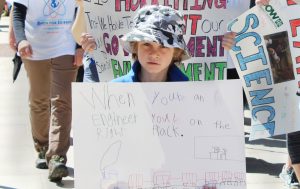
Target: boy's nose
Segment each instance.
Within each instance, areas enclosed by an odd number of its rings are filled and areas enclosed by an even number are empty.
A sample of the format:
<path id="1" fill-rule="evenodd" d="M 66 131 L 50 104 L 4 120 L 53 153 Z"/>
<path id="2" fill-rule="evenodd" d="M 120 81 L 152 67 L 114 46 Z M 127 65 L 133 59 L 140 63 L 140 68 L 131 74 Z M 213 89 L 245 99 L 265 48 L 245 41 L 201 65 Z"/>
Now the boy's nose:
<path id="1" fill-rule="evenodd" d="M 150 56 L 151 60 L 158 60 L 159 58 L 159 54 L 157 53 L 152 53 Z"/>
<path id="2" fill-rule="evenodd" d="M 150 53 L 150 57 L 153 59 L 158 59 L 159 57 L 159 50 L 152 50 Z"/>

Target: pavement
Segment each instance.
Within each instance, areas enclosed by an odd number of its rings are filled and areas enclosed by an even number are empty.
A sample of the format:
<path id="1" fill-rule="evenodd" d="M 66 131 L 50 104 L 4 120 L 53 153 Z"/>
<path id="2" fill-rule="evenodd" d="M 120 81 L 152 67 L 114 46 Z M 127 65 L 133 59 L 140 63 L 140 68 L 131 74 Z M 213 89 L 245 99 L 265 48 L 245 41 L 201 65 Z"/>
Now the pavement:
<path id="1" fill-rule="evenodd" d="M 74 188 L 74 173 L 73 146 L 71 146 L 68 155 L 68 166 L 70 174 L 59 184 L 53 183 L 48 181 L 48 170 L 42 170 L 34 168 L 34 163 L 37 156 L 33 146 L 29 121 L 28 110 L 28 84 L 25 69 L 24 71 L 23 65 L 18 78 L 13 84 L 12 77 L 13 64 L 11 60 L 14 54 L 10 49 L 8 45 L 8 17 L 3 17 L 0 21 L 0 114 L 0 189 L 46 189 L 69 188 Z M 271 138 L 252 141 L 248 141 L 250 128 L 249 123 L 249 111 L 245 111 L 245 140 L 247 177 L 247 189 L 281 189 L 285 188 L 283 182 L 278 176 L 287 158 L 286 140 L 284 135 Z"/>

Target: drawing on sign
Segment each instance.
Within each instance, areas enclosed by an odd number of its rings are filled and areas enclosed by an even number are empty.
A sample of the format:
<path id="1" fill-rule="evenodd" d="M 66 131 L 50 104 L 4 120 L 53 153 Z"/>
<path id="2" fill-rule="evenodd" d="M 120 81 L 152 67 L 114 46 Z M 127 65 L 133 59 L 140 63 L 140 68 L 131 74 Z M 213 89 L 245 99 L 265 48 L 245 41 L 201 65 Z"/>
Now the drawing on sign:
<path id="1" fill-rule="evenodd" d="M 226 157 L 227 150 L 224 148 L 216 146 L 214 146 L 213 145 L 212 150 L 213 151 L 209 152 L 210 156 L 210 159 L 215 160 L 224 160 L 228 159 Z"/>
<path id="2" fill-rule="evenodd" d="M 153 183 L 155 187 L 166 187 L 171 185 L 171 181 L 170 183 L 171 177 L 171 173 L 169 172 L 156 172 L 153 177 Z"/>
<path id="3" fill-rule="evenodd" d="M 186 187 L 195 187 L 197 184 L 197 173 L 192 173 L 193 172 L 189 173 L 182 173 L 182 185 Z"/>
<path id="4" fill-rule="evenodd" d="M 143 182 L 144 182 L 143 178 L 143 174 L 133 174 L 129 176 L 128 185 L 129 189 L 131 189 L 142 188 L 143 186 Z"/>
<path id="5" fill-rule="evenodd" d="M 242 189 L 246 188 L 245 179 L 244 139 L 242 126 L 242 107 L 237 101 L 241 102 L 242 94 L 237 92 L 241 90 L 240 81 L 215 81 L 210 83 L 193 82 L 177 83 L 135 83 L 131 84 L 117 83 L 100 83 L 96 85 L 80 85 L 74 84 L 75 116 L 76 129 L 74 133 L 75 143 L 76 166 L 79 171 L 76 172 L 76 188 L 127 189 L 192 189 L 219 188 Z M 85 154 L 94 154 L 87 161 Z M 217 108 L 214 103 L 215 99 L 219 99 Z M 129 114 L 134 116 L 129 120 Z M 118 129 L 124 129 L 121 134 Z M 233 83 L 227 87 L 226 83 Z M 211 85 L 216 82 L 216 86 Z M 86 119 L 81 119 L 82 115 Z M 80 126 L 88 125 L 84 128 Z"/>
<path id="6" fill-rule="evenodd" d="M 103 178 L 107 178 L 107 176 L 106 169 L 113 165 L 117 162 L 119 158 L 119 154 L 121 149 L 122 143 L 121 141 L 117 141 L 110 145 L 104 153 L 100 161 L 100 170 L 102 174 Z"/>
<path id="7" fill-rule="evenodd" d="M 270 61 L 274 83 L 279 83 L 287 81 L 294 80 L 295 78 L 293 71 L 293 66 L 290 48 L 289 49 L 288 35 L 286 31 L 282 32 L 276 33 L 273 34 L 264 36 L 265 43 L 267 48 Z"/>
<path id="8" fill-rule="evenodd" d="M 231 140 L 236 140 L 237 143 L 240 139 L 241 138 L 232 138 L 232 136 L 195 136 L 194 141 L 194 158 L 197 159 L 202 159 L 211 160 L 216 161 L 214 160 L 223 161 L 242 161 L 244 160 L 240 158 L 239 154 L 235 153 L 234 146 L 226 146 L 220 141 L 225 141 L 227 137 L 227 139 L 231 138 Z M 211 143 L 207 144 L 205 141 L 209 139 L 207 138 L 210 138 Z"/>

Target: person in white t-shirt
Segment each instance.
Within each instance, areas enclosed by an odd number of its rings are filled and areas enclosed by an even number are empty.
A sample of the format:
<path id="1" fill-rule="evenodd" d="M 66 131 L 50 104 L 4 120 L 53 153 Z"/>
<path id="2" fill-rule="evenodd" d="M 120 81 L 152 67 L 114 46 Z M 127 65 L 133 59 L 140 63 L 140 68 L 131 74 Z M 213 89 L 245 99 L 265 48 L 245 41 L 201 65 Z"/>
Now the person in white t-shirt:
<path id="1" fill-rule="evenodd" d="M 11 49 L 15 52 L 17 51 L 16 46 L 16 41 L 13 30 L 13 25 L 12 18 L 13 6 L 11 7 L 10 16 L 10 20 L 8 34 L 8 42 Z"/>
<path id="2" fill-rule="evenodd" d="M 68 175 L 68 170 L 65 164 L 67 160 L 66 154 L 69 148 L 70 142 L 71 118 L 71 82 L 75 81 L 78 67 L 82 64 L 82 57 L 83 53 L 82 49 L 75 49 L 76 45 L 71 33 L 71 28 L 75 14 L 75 0 L 69 0 L 62 1 L 58 0 L 36 1 L 37 0 L 14 0 L 13 22 L 14 32 L 16 39 L 16 45 L 25 67 L 28 76 L 30 88 L 29 95 L 30 118 L 33 138 L 35 148 L 38 153 L 38 157 L 36 163 L 36 167 L 44 169 L 49 168 L 49 177 L 50 181 L 59 181 Z"/>

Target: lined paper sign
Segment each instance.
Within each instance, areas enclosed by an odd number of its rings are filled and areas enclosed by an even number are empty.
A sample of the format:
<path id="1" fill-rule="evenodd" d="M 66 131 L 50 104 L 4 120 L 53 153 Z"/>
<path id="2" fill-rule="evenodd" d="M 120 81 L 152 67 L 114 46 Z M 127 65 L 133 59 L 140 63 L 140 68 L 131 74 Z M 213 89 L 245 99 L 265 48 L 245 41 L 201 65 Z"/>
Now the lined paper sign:
<path id="1" fill-rule="evenodd" d="M 207 186 L 215 186 L 219 188 L 241 189 L 246 188 L 246 179 L 243 124 L 242 95 L 242 89 L 239 81 L 229 81 L 191 82 L 153 83 L 100 83 L 94 84 L 84 83 L 73 83 L 73 114 L 74 136 L 75 184 L 76 188 L 127 189 L 166 188 L 180 189 L 185 188 L 203 188 Z"/>

